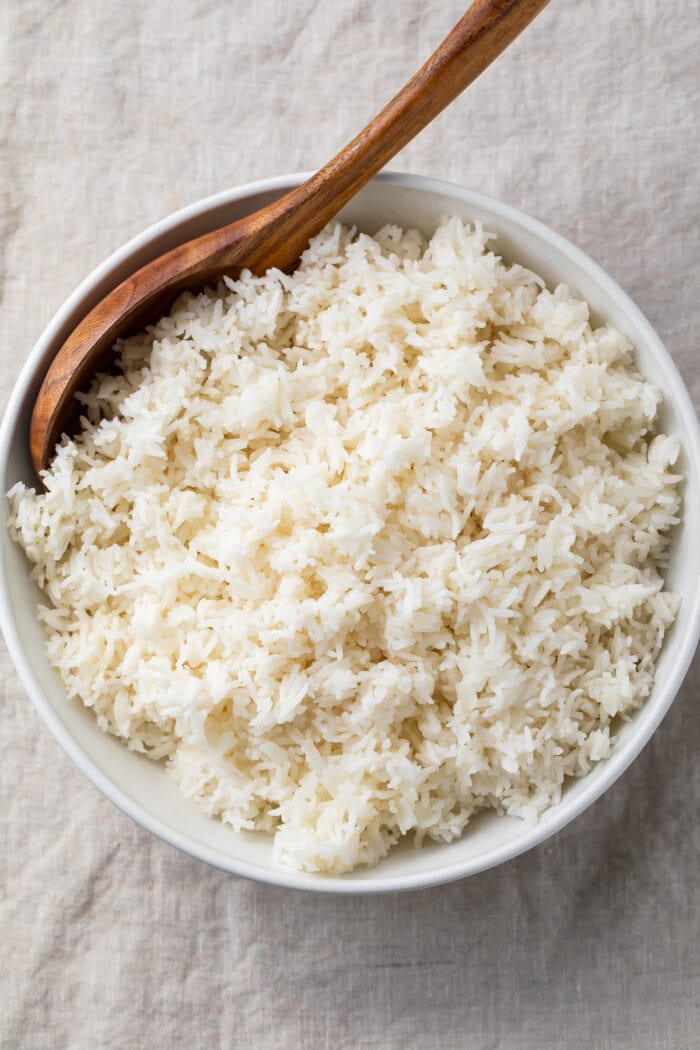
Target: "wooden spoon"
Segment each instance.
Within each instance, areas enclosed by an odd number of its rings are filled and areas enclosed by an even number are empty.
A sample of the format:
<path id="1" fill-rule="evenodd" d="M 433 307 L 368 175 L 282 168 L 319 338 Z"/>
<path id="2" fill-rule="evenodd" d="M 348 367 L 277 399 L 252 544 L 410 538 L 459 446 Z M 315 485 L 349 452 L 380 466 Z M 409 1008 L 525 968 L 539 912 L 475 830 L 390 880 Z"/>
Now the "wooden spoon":
<path id="1" fill-rule="evenodd" d="M 272 267 L 287 269 L 297 260 L 312 236 L 316 235 L 362 186 L 472 82 L 504 50 L 549 0 L 476 0 L 432 56 L 398 94 L 344 149 L 307 181 L 263 209 L 184 244 L 151 261 L 121 283 L 88 313 L 57 352 L 43 381 L 34 406 L 29 435 L 31 459 L 37 474 L 47 467 L 59 437 L 76 411 L 75 392 L 86 388 L 93 374 L 105 363 L 116 339 L 132 332 L 167 312 L 177 295 L 186 288 L 196 289 L 245 267 L 259 274 Z"/>

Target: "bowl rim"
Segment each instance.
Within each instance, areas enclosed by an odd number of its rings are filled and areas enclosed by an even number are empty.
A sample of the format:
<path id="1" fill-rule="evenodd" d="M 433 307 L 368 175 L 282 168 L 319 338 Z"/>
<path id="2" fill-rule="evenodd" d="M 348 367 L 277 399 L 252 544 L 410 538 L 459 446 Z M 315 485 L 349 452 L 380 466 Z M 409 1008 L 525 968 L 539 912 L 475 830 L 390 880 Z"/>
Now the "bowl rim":
<path id="1" fill-rule="evenodd" d="M 433 887 L 476 874 L 516 857 L 546 840 L 584 811 L 613 784 L 647 744 L 675 698 L 694 655 L 700 635 L 700 587 L 686 611 L 686 631 L 670 674 L 640 711 L 641 721 L 627 740 L 619 742 L 592 783 L 582 778 L 575 797 L 566 796 L 536 825 L 524 828 L 508 841 L 474 856 L 431 870 L 402 875 L 322 876 L 278 868 L 270 868 L 229 856 L 186 835 L 151 814 L 109 779 L 92 758 L 81 748 L 53 710 L 34 675 L 12 615 L 4 559 L 0 557 L 0 625 L 10 655 L 23 686 L 44 724 L 82 774 L 106 797 L 137 824 L 180 851 L 226 873 L 285 888 L 344 895 L 389 893 Z M 700 465 L 700 427 L 691 398 L 671 356 L 645 315 L 605 270 L 569 240 L 536 219 L 506 203 L 449 181 L 389 170 L 370 180 L 404 188 L 441 194 L 472 207 L 488 210 L 519 226 L 574 263 L 622 307 L 642 333 L 667 375 L 675 406 L 690 438 L 684 449 L 687 459 Z M 16 380 L 0 425 L 0 478 L 5 478 L 13 433 L 20 408 L 45 354 L 59 331 L 86 294 L 132 254 L 162 234 L 213 209 L 257 194 L 287 191 L 309 177 L 310 171 L 252 181 L 202 198 L 166 216 L 128 240 L 88 274 L 55 313 L 35 343 Z"/>

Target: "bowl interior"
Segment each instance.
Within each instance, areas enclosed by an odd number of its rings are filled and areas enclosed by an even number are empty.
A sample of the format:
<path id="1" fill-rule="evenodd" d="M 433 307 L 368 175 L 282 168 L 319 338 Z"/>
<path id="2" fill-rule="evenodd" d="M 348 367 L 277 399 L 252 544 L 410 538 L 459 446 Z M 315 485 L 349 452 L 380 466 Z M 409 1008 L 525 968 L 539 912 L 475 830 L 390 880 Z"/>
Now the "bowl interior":
<path id="1" fill-rule="evenodd" d="M 79 767 L 100 790 L 146 828 L 201 859 L 231 872 L 290 886 L 340 892 L 378 892 L 434 884 L 485 869 L 532 846 L 569 821 L 599 795 L 617 777 L 651 736 L 677 691 L 697 643 L 700 603 L 696 582 L 700 573 L 700 548 L 694 540 L 700 521 L 700 443 L 694 410 L 677 371 L 652 329 L 634 305 L 594 263 L 558 235 L 509 207 L 462 188 L 414 176 L 384 175 L 372 181 L 341 213 L 342 220 L 372 234 L 388 221 L 430 232 L 443 214 L 458 214 L 471 221 L 478 220 L 497 235 L 496 250 L 507 259 L 523 263 L 543 276 L 551 288 L 563 282 L 589 302 L 595 322 L 608 321 L 624 332 L 636 347 L 639 369 L 664 392 L 662 428 L 682 438 L 681 468 L 685 474 L 683 523 L 676 529 L 667 581 L 682 598 L 682 609 L 660 656 L 654 693 L 642 710 L 621 729 L 613 757 L 567 787 L 563 800 L 532 829 L 516 819 L 484 814 L 474 821 L 462 839 L 446 846 L 427 846 L 418 852 L 406 841 L 375 867 L 337 878 L 306 876 L 274 863 L 269 837 L 252 833 L 236 834 L 181 797 L 161 767 L 133 753 L 99 730 L 90 712 L 66 702 L 61 684 L 47 663 L 35 609 L 41 595 L 28 578 L 28 563 L 5 529 L 6 505 L 2 500 L 0 611 L 7 643 L 26 688 L 48 726 Z M 124 276 L 173 245 L 221 225 L 266 204 L 301 179 L 291 176 L 218 195 L 182 211 L 140 235 L 109 259 L 85 281 L 48 326 L 21 375 L 6 413 L 0 444 L 0 485 L 4 492 L 18 480 L 34 483 L 27 447 L 28 421 L 33 401 L 47 363 L 66 334 L 82 315 Z"/>

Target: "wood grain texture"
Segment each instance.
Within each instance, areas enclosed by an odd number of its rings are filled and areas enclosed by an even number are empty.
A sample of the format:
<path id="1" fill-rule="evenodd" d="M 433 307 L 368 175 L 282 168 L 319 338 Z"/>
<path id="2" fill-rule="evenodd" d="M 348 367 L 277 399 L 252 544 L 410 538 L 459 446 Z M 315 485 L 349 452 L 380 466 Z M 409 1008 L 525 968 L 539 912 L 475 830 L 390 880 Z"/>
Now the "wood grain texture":
<path id="1" fill-rule="evenodd" d="M 195 289 L 247 267 L 259 274 L 272 267 L 287 269 L 295 263 L 309 241 L 404 145 L 417 135 L 506 48 L 549 0 L 476 0 L 431 57 L 386 107 L 345 147 L 310 179 L 262 210 L 180 246 L 147 264 L 115 288 L 82 320 L 57 353 L 39 390 L 30 425 L 30 454 L 37 474 L 48 465 L 57 441 L 75 411 L 75 391 L 85 388 L 94 372 L 106 362 L 116 338 L 133 332 L 166 311 L 178 294 L 186 288 Z"/>

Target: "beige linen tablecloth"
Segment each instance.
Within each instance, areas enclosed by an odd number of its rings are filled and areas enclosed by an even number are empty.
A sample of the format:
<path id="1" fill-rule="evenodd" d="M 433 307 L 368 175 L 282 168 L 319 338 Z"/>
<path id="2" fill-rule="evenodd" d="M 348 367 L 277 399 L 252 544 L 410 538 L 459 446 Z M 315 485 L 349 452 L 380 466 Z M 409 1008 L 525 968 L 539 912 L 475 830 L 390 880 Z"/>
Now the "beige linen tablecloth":
<path id="1" fill-rule="evenodd" d="M 444 888 L 390 897 L 340 899 L 275 890 L 215 872 L 160 843 L 120 814 L 77 772 L 40 723 L 2 647 L 1 750 L 0 1045 L 9 1050 L 168 1047 L 332 1050 L 620 1048 L 680 1050 L 700 1046 L 700 889 L 698 661 L 654 741 L 610 793 L 555 839 L 504 867 Z M 467 0 L 250 0 L 7 0 L 0 6 L 3 259 L 0 350 L 2 403 L 43 325 L 81 278 L 117 246 L 155 220 L 194 199 L 254 178 L 314 167 L 322 162 L 388 99 L 461 15 Z M 398 157 L 392 167 L 453 180 L 504 199 L 547 222 L 594 256 L 635 298 L 665 340 L 697 401 L 700 397 L 698 346 L 697 7 L 691 0 L 554 0 L 537 21 L 469 91 Z"/>

